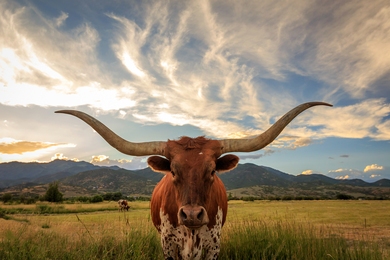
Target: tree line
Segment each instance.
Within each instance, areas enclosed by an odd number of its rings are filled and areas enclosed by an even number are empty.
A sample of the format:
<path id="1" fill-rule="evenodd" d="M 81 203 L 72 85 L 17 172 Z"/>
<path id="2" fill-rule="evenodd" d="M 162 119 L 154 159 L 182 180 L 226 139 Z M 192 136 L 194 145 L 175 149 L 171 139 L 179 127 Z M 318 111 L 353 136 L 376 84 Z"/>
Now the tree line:
<path id="1" fill-rule="evenodd" d="M 142 201 L 146 201 L 150 200 L 150 197 L 143 197 L 125 196 L 120 192 L 107 193 L 90 196 L 83 196 L 64 198 L 63 193 L 60 192 L 58 182 L 54 182 L 49 184 L 48 188 L 45 194 L 42 196 L 30 194 L 20 195 L 13 195 L 9 193 L 3 194 L 0 199 L 4 203 L 14 203 L 33 204 L 38 201 L 45 201 L 58 203 L 61 202 L 74 203 L 78 202 L 89 203 L 96 203 L 106 201 L 117 201 L 121 199 L 126 199 L 130 201 L 140 200 Z M 302 196 L 293 196 L 289 195 L 285 196 L 270 196 L 265 198 L 263 197 L 250 196 L 240 197 L 233 196 L 231 192 L 228 195 L 228 200 L 241 200 L 245 201 L 264 200 L 329 200 L 333 199 L 342 200 L 352 200 L 356 199 L 375 200 L 384 200 L 389 198 L 379 197 L 355 197 L 351 195 L 340 193 L 333 197 L 324 197 Z"/>
<path id="2" fill-rule="evenodd" d="M 60 192 L 58 182 L 54 182 L 49 184 L 48 188 L 45 194 L 41 196 L 34 194 L 14 195 L 10 193 L 6 193 L 0 196 L 0 200 L 4 203 L 14 203 L 33 204 L 38 201 L 45 201 L 57 203 L 63 202 L 72 203 L 80 202 L 87 203 L 96 203 L 106 201 L 117 201 L 121 199 L 126 199 L 129 201 L 133 201 L 137 200 L 146 201 L 151 199 L 148 197 L 144 197 L 140 196 L 136 197 L 132 196 L 132 197 L 125 196 L 120 192 L 112 192 L 90 196 L 78 196 L 74 197 L 64 198 L 63 193 Z"/>

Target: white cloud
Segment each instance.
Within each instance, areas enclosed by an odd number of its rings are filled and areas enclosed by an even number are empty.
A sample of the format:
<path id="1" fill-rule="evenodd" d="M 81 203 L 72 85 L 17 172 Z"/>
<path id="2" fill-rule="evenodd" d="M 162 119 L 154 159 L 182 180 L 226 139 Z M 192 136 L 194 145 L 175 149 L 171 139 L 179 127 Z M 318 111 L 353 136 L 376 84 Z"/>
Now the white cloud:
<path id="1" fill-rule="evenodd" d="M 297 130 L 299 129 L 295 129 L 291 131 L 288 132 L 290 133 L 295 132 L 301 135 L 297 136 L 293 136 L 282 134 L 277 140 L 273 142 L 271 146 L 275 147 L 291 149 L 293 150 L 298 148 L 307 146 L 313 143 L 313 140 L 309 137 L 304 137 L 304 135 L 306 135 L 310 136 L 309 132 L 304 130 L 302 131 Z"/>
<path id="2" fill-rule="evenodd" d="M 126 52 L 122 54 L 121 58 L 123 63 L 130 72 L 137 76 L 141 77 L 145 77 L 145 73 L 138 67 L 134 60 L 130 57 L 129 53 Z"/>
<path id="3" fill-rule="evenodd" d="M 375 139 L 380 140 L 389 140 L 390 134 L 390 120 L 384 121 L 383 119 L 380 123 L 379 121 L 378 123 L 375 127 L 377 131 L 376 131 L 375 135 Z"/>
<path id="4" fill-rule="evenodd" d="M 55 23 L 57 27 L 59 27 L 63 25 L 65 21 L 69 16 L 69 14 L 63 12 L 62 11 L 60 15 L 55 21 Z"/>
<path id="5" fill-rule="evenodd" d="M 350 176 L 349 175 L 345 175 L 343 176 L 337 176 L 335 179 L 343 180 L 350 179 Z"/>
<path id="6" fill-rule="evenodd" d="M 55 154 L 51 157 L 51 161 L 56 160 L 69 160 L 77 162 L 80 160 L 76 158 L 70 159 L 68 157 L 64 156 L 65 155 L 61 153 L 57 153 Z"/>
<path id="7" fill-rule="evenodd" d="M 314 171 L 312 170 L 306 170 L 301 173 L 303 175 L 310 175 L 314 173 Z"/>
<path id="8" fill-rule="evenodd" d="M 377 169 L 378 167 L 379 169 L 383 166 L 372 165 L 368 165 L 365 170 L 348 169 L 344 169 L 340 168 L 341 169 L 332 170 L 328 172 L 327 176 L 337 179 L 361 179 L 367 182 L 371 182 L 376 181 L 382 178 L 390 178 L 390 175 L 387 173 L 381 174 L 371 174 L 373 173 L 369 171 L 371 170 L 366 171 L 367 167 L 371 169 L 373 168 Z"/>
<path id="9" fill-rule="evenodd" d="M 345 169 L 339 168 L 341 169 L 332 170 L 328 172 L 327 176 L 337 179 L 353 179 L 358 178 L 363 179 L 364 176 L 362 172 L 358 170 L 350 169 Z"/>
<path id="10" fill-rule="evenodd" d="M 2 89 L 2 94 L 0 97 L 0 103 L 7 105 L 14 106 L 20 105 L 25 106 L 38 104 L 43 107 L 51 106 L 74 107 L 88 104 L 89 105 L 104 110 L 114 110 L 133 107 L 136 103 L 135 102 L 128 93 L 124 93 L 121 89 L 105 89 L 96 82 L 92 82 L 87 86 L 81 86 L 73 91 L 65 91 L 64 89 L 58 90 L 49 89 L 38 85 L 20 84 L 16 84 Z"/>
<path id="11" fill-rule="evenodd" d="M 91 163 L 96 164 L 94 163 L 101 164 L 108 164 L 110 163 L 109 156 L 101 155 L 95 155 L 97 156 L 92 156 L 92 158 L 90 162 Z"/>
<path id="12" fill-rule="evenodd" d="M 340 2 L 325 6 L 325 3 L 321 6 L 316 5 L 311 8 L 312 16 L 307 16 L 308 22 L 312 19 L 319 21 L 324 21 L 313 26 L 304 27 L 309 30 L 307 41 L 314 45 L 315 47 L 303 62 L 308 72 L 325 81 L 340 87 L 349 92 L 350 95 L 356 97 L 363 97 L 366 91 L 370 91 L 373 83 L 387 73 L 390 64 L 390 60 L 387 55 L 384 55 L 383 50 L 390 48 L 390 36 L 388 33 L 390 9 L 384 0 L 379 0 L 377 1 L 357 3 L 353 1 Z"/>
<path id="13" fill-rule="evenodd" d="M 364 172 L 375 171 L 382 170 L 385 168 L 382 166 L 380 166 L 376 164 L 371 164 L 373 165 L 367 165 L 364 170 Z"/>
<path id="14" fill-rule="evenodd" d="M 147 165 L 146 161 L 147 157 L 133 157 L 131 160 L 127 159 L 117 159 L 119 160 L 113 159 L 109 159 L 109 156 L 103 155 L 94 155 L 96 156 L 92 156 L 90 163 L 101 166 L 115 166 L 115 165 L 119 167 L 131 170 L 134 170 L 143 169 L 147 167 Z"/>
<path id="15" fill-rule="evenodd" d="M 78 93 L 78 88 L 85 86 L 102 91 L 100 85 L 111 86 L 108 75 L 102 73 L 96 54 L 96 48 L 99 38 L 97 31 L 87 24 L 81 24 L 71 31 L 63 31 L 58 29 L 56 24 L 61 23 L 66 19 L 66 14 L 62 13 L 60 17 L 54 21 L 47 18 L 35 8 L 21 7 L 14 4 L 13 9 L 1 8 L 0 25 L 4 30 L 0 38 L 0 82 L 2 94 L 0 98 L 0 103 L 13 106 L 18 105 L 30 105 L 47 106 L 55 105 L 65 95 L 64 99 L 84 99 L 82 104 L 99 105 L 94 99 L 90 100 L 82 93 Z M 73 101 L 68 105 L 80 105 Z M 11 3 L 3 3 L 2 5 L 8 7 Z M 100 80 L 97 84 L 96 79 Z"/>
<path id="16" fill-rule="evenodd" d="M 320 125 L 325 124 L 324 128 L 317 130 L 316 135 L 320 137 L 362 138 L 369 137 L 376 140 L 390 140 L 390 133 L 386 128 L 390 121 L 389 120 L 385 121 L 384 120 L 390 113 L 390 104 L 388 104 L 384 98 L 380 98 L 376 99 L 368 99 L 356 104 L 343 107 L 335 107 L 327 109 L 315 109 L 315 116 L 308 118 L 307 117 L 309 113 L 302 114 L 297 121 L 304 120 L 308 120 L 308 125 Z"/>

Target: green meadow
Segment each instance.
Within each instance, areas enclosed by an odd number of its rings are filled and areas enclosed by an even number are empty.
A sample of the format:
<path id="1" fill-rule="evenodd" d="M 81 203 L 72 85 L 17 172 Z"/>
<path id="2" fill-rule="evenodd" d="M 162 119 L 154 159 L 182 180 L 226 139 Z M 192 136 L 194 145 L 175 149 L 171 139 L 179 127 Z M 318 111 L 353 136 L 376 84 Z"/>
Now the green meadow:
<path id="1" fill-rule="evenodd" d="M 390 201 L 355 201 L 256 201 L 252 202 L 230 201 L 227 221 L 223 229 L 220 259 L 360 259 L 390 259 Z M 127 212 L 118 212 L 116 202 L 104 202 L 92 204 L 59 204 L 41 203 L 30 205 L 8 205 L 0 204 L 0 259 L 163 259 L 158 235 L 150 219 L 149 202 L 131 202 L 131 209 Z"/>

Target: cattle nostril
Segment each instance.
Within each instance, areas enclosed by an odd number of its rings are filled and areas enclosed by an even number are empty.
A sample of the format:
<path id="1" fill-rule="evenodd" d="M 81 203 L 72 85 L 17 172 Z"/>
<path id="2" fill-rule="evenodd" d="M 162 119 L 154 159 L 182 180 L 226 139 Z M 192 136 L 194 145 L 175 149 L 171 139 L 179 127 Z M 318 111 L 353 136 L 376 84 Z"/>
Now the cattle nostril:
<path id="1" fill-rule="evenodd" d="M 181 208 L 179 214 L 179 215 L 182 220 L 186 220 L 187 218 L 187 216 L 183 209 L 184 208 Z"/>
<path id="2" fill-rule="evenodd" d="M 207 215 L 207 211 L 203 207 L 199 206 L 184 206 L 178 210 L 178 217 L 179 223 L 184 225 L 190 228 L 198 228 L 202 226 L 203 225 L 208 224 L 209 220 Z"/>
<path id="3" fill-rule="evenodd" d="M 197 218 L 198 220 L 202 220 L 204 216 L 204 210 L 202 207 L 200 211 L 197 215 Z"/>

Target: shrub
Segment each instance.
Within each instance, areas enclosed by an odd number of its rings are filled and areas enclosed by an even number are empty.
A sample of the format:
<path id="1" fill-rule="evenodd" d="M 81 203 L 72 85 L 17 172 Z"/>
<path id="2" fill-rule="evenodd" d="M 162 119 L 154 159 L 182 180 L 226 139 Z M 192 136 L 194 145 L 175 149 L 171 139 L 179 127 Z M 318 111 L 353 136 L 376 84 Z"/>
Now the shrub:
<path id="1" fill-rule="evenodd" d="M 336 198 L 340 200 L 350 200 L 355 198 L 353 196 L 341 193 L 337 195 Z"/>
<path id="2" fill-rule="evenodd" d="M 109 193 L 111 192 L 107 193 L 106 193 L 102 195 L 103 199 L 109 201 L 117 201 L 122 198 L 122 194 L 121 192 Z"/>
<path id="3" fill-rule="evenodd" d="M 251 202 L 255 201 L 255 197 L 251 196 L 247 197 L 242 197 L 242 200 L 245 201 L 253 201 Z"/>
<path id="4" fill-rule="evenodd" d="M 91 201 L 92 203 L 103 202 L 103 197 L 99 195 L 94 195 L 96 196 L 92 197 Z"/>
<path id="5" fill-rule="evenodd" d="M 5 193 L 4 195 L 3 193 L 2 200 L 5 204 L 6 203 L 12 200 L 12 195 L 8 193 Z"/>

